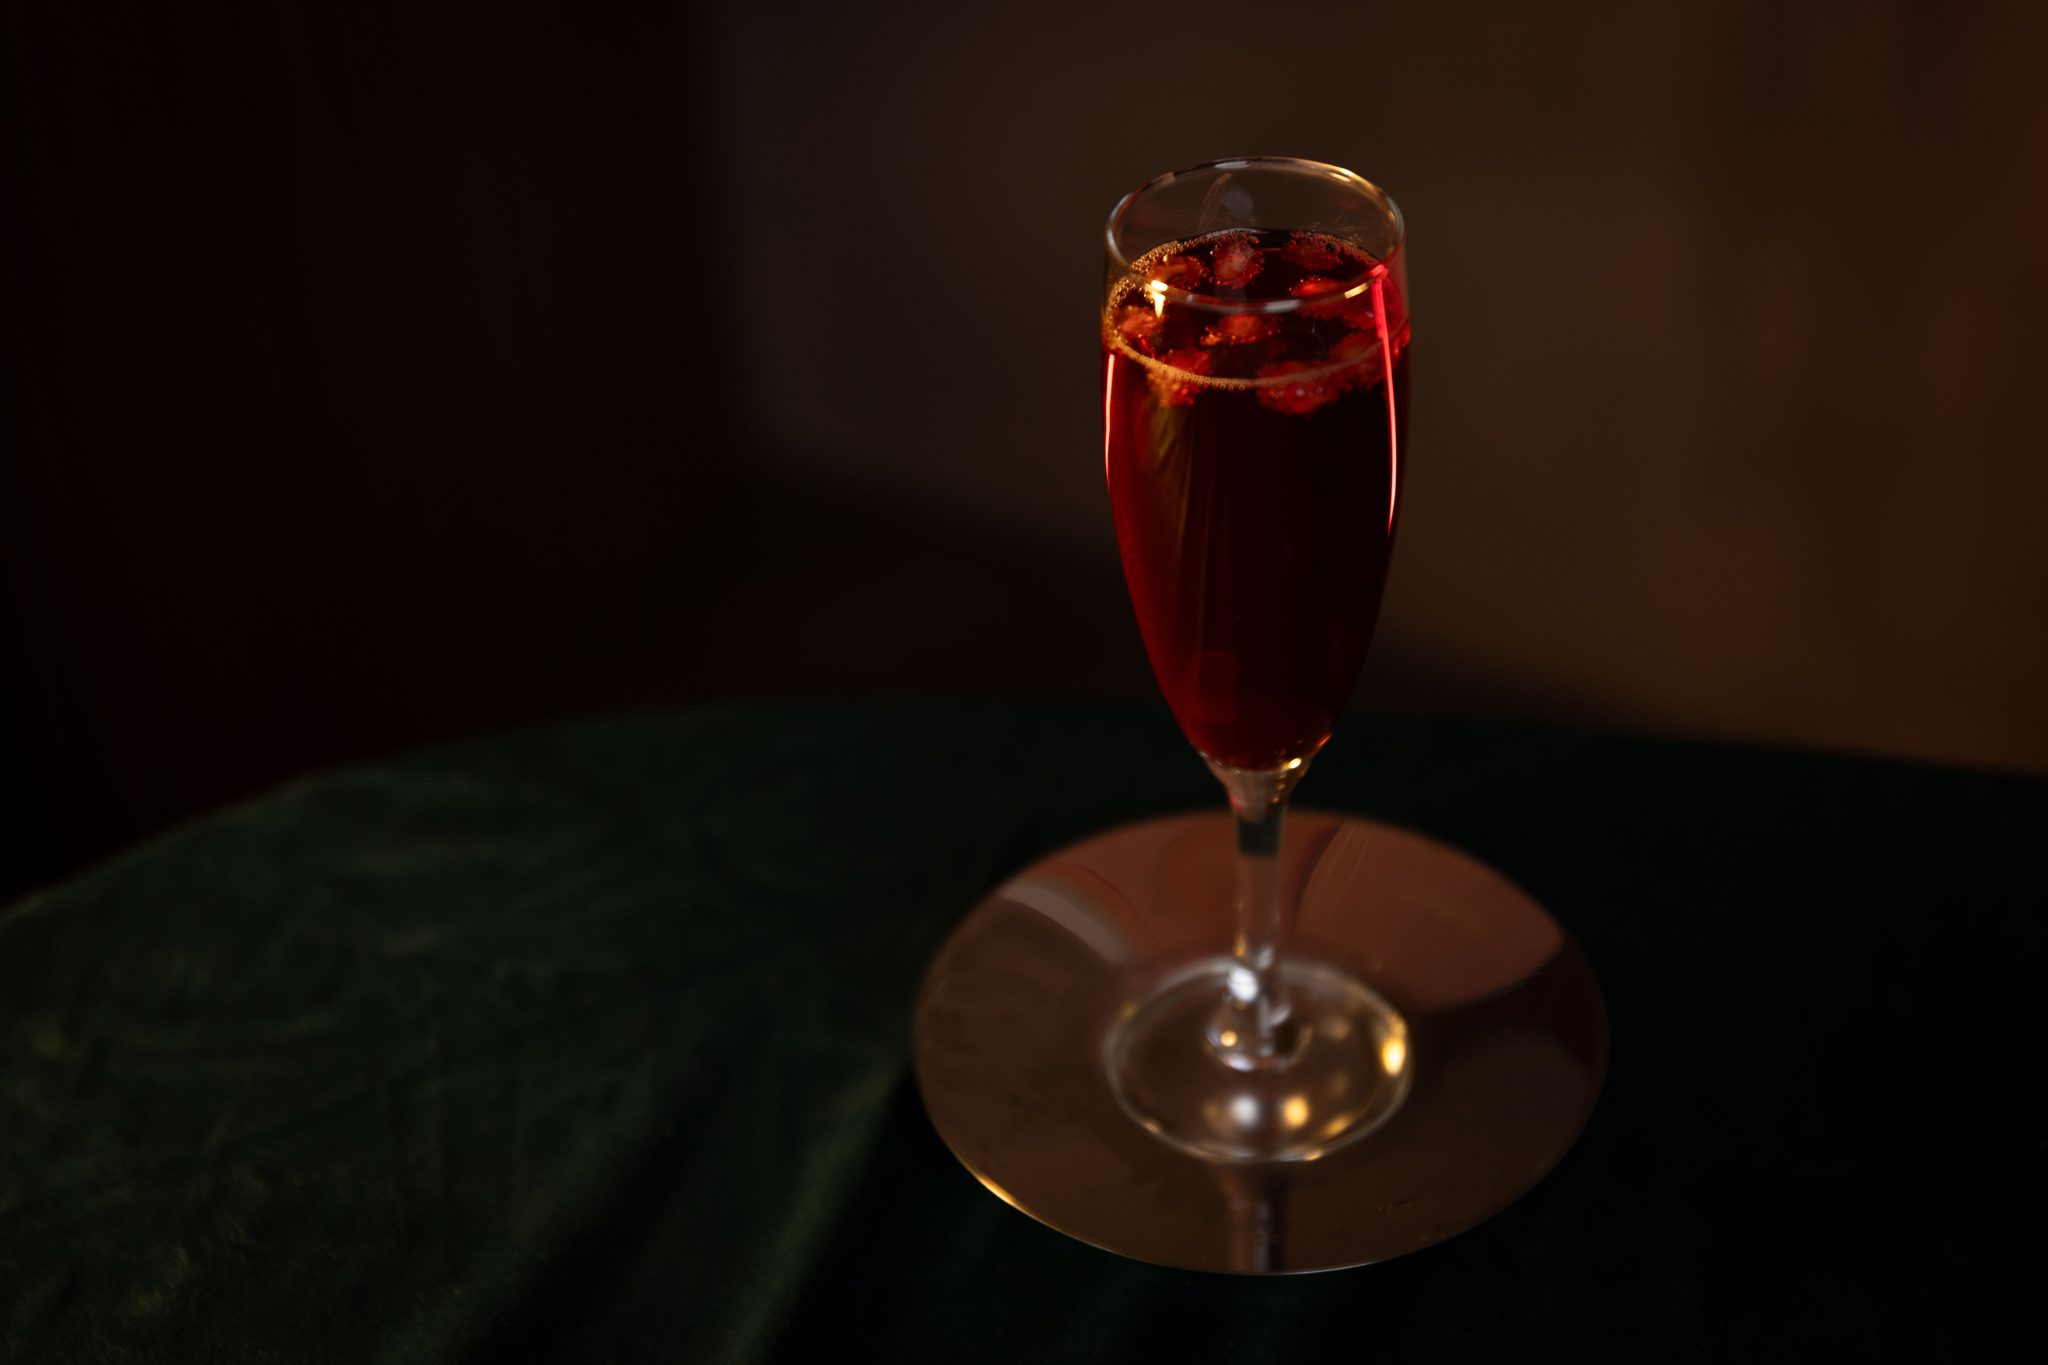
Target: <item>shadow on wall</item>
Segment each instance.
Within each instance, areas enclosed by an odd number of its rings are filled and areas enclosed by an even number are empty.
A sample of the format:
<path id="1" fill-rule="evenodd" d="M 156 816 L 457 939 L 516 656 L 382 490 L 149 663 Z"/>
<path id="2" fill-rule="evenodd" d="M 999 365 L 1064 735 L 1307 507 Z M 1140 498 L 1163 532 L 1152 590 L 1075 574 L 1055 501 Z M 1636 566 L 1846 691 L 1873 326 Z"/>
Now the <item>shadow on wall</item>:
<path id="1" fill-rule="evenodd" d="M 41 831 L 16 845 L 36 876 L 303 766 L 593 708 L 882 689 L 1150 695 L 1115 564 L 1101 484 L 1093 335 L 1102 215 L 1148 174 L 1217 155 L 1282 150 L 1356 165 L 1408 209 L 1418 313 L 1414 479 L 1369 699 L 2048 769 L 2048 645 L 2041 633 L 2048 412 L 2031 398 L 2034 319 L 2048 314 L 2048 207 L 2025 171 L 2048 162 L 2048 17 L 1871 4 L 1821 19 L 1758 4 L 1611 5 L 1564 28 L 1519 5 L 1353 7 L 1319 14 L 1313 38 L 1230 5 L 1029 8 L 609 5 L 517 0 L 485 22 L 432 2 L 99 11 L 31 0 L 2 19 L 19 115 L 9 156 L 0 514 L 5 778 Z"/>

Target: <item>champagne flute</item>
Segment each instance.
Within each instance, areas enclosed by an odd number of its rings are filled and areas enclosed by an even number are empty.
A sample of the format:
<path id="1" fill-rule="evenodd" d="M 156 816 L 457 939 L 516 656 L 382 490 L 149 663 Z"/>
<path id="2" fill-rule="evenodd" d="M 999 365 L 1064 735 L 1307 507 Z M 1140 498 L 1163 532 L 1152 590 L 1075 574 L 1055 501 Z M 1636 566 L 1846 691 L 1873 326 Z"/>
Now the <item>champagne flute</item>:
<path id="1" fill-rule="evenodd" d="M 1339 167 L 1285 157 L 1219 161 L 1157 178 L 1126 197 L 1109 218 L 1102 336 L 1106 475 L 1127 584 L 1156 678 L 1182 730 L 1225 787 L 1237 827 L 1237 927 L 1230 957 L 1197 963 L 1165 980 L 1115 1031 L 1108 1048 L 1115 1089 L 1126 1109 L 1160 1138 L 1204 1157 L 1229 1160 L 1305 1158 L 1364 1135 L 1395 1112 L 1408 1082 L 1406 1022 L 1363 981 L 1287 952 L 1280 856 L 1287 803 L 1350 697 L 1374 631 L 1398 518 L 1408 393 L 1409 328 L 1402 215 L 1372 183 Z"/>
<path id="2" fill-rule="evenodd" d="M 973 908 L 931 964 L 917 1007 L 912 1044 L 919 1089 L 936 1128 L 963 1165 L 1006 1202 L 1075 1237 L 1132 1257 L 1196 1269 L 1263 1274 L 1358 1265 L 1407 1253 L 1477 1224 L 1531 1187 L 1569 1148 L 1591 1111 L 1606 1068 L 1606 1017 L 1590 967 L 1556 922 L 1514 884 L 1457 850 L 1374 821 L 1306 811 L 1290 823 L 1287 803 L 1347 704 L 1372 638 L 1403 501 L 1410 334 L 1403 217 L 1365 178 L 1321 162 L 1267 157 L 1213 162 L 1156 178 L 1124 198 L 1109 217 L 1100 325 L 1105 477 L 1130 599 L 1159 687 L 1184 734 L 1221 782 L 1231 812 L 1162 818 L 1102 833 L 1033 862 Z"/>

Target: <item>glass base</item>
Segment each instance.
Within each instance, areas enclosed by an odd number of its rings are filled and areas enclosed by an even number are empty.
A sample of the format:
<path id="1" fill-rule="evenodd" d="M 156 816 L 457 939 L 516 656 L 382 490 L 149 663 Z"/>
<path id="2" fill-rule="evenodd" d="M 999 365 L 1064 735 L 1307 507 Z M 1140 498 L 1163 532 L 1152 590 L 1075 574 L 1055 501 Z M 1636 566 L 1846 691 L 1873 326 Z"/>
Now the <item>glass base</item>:
<path id="1" fill-rule="evenodd" d="M 1598 987 L 1579 949 L 1530 897 L 1476 860 L 1404 830 L 1310 811 L 1292 812 L 1280 871 L 1298 907 L 1285 937 L 1295 1039 L 1276 1066 L 1223 1066 L 1211 1041 L 1233 927 L 1235 831 L 1223 813 L 1163 819 L 1104 833 L 1040 860 L 990 895 L 966 917 L 932 963 L 915 1014 L 912 1055 L 921 1096 L 939 1134 L 968 1170 L 1006 1202 L 1065 1234 L 1137 1259 L 1190 1269 L 1261 1274 L 1331 1269 L 1385 1260 L 1434 1244 L 1483 1222 L 1534 1186 L 1570 1147 L 1591 1112 L 1605 1073 L 1608 1030 Z"/>
<path id="2" fill-rule="evenodd" d="M 1408 1029 L 1400 1014 L 1361 982 L 1321 963 L 1282 959 L 1277 975 L 1290 1007 L 1276 1055 L 1265 1066 L 1244 1065 L 1236 1031 L 1240 1027 L 1225 1006 L 1235 962 L 1224 956 L 1176 969 L 1110 1028 L 1106 1057 L 1111 1087 L 1125 1112 L 1156 1137 L 1199 1158 L 1220 1161 L 1278 1161 L 1312 1159 L 1373 1132 L 1396 1113 L 1408 1089 Z"/>

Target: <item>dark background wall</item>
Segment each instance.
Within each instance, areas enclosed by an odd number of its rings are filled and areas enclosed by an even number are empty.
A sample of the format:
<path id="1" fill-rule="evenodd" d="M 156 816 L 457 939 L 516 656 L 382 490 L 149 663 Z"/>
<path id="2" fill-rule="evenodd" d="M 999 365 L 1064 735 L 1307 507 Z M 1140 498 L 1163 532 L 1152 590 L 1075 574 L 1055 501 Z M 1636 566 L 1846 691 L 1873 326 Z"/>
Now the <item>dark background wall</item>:
<path id="1" fill-rule="evenodd" d="M 2037 6 L 1685 4 L 1353 5 L 1291 15 L 1230 3 L 1002 7 L 439 0 L 161 5 L 23 0 L 4 9 L 4 350 L 0 350 L 0 791 L 19 808 L 0 837 L 0 894 L 305 767 L 507 724 L 618 706 L 882 690 L 1147 695 L 1100 492 L 1092 328 L 1100 219 L 1116 196 L 1154 171 L 1218 155 L 1278 149 L 1347 163 L 1388 185 L 1409 213 L 1418 319 L 1413 485 L 1368 701 L 2048 770 L 2043 358 L 2048 298 L 2048 12 Z"/>

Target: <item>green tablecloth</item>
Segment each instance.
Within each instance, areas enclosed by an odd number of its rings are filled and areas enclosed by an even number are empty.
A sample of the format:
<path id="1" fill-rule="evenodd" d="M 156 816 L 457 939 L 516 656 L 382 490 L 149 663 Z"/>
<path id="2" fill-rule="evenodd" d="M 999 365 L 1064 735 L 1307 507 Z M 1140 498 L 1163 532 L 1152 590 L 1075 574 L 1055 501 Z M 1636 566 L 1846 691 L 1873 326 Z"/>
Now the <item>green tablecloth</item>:
<path id="1" fill-rule="evenodd" d="M 27 1361 L 748 1361 L 834 1358 L 1068 1361 L 1531 1358 L 1801 1358 L 1841 1349 L 1955 1358 L 2001 1310 L 2008 1254 L 1982 1240 L 1992 1229 L 2038 1225 L 2042 1131 L 2033 1076 L 2044 784 L 1879 763 L 1492 726 L 1353 717 L 1299 799 L 1408 824 L 1485 857 L 1541 898 L 1583 943 L 1607 987 L 1615 1039 L 1608 1091 L 1582 1143 L 1546 1183 L 1495 1221 L 1422 1255 L 1356 1272 L 1276 1281 L 1223 1280 L 1128 1263 L 1063 1239 L 998 1203 L 953 1163 L 922 1117 L 906 1063 L 909 1013 L 922 968 L 955 919 L 1006 873 L 1067 840 L 1124 820 L 1216 802 L 1216 790 L 1157 708 L 903 702 L 632 717 L 490 740 L 303 782 L 191 826 L 0 913 L 0 1359 Z"/>

